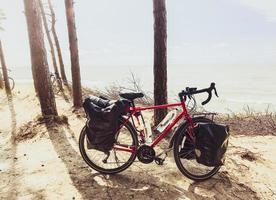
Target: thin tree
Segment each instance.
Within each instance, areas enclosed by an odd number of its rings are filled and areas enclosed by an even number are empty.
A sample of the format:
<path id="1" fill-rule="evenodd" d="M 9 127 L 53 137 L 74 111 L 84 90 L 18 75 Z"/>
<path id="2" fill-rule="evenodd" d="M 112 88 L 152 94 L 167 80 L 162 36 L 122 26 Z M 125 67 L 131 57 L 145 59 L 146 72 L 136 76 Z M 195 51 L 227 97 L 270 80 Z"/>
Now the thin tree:
<path id="1" fill-rule="evenodd" d="M 38 0 L 41 13 L 42 17 L 42 19 L 43 23 L 47 38 L 50 48 L 50 51 L 52 59 L 54 69 L 56 78 L 59 79 L 60 79 L 60 75 L 58 69 L 55 53 L 54 47 L 50 33 L 48 26 L 47 19 L 45 13 L 44 7 L 42 1 L 40 0 Z M 59 85 L 60 88 L 63 88 L 61 87 L 63 86 Z M 58 83 L 60 83 L 59 80 Z"/>
<path id="2" fill-rule="evenodd" d="M 0 89 L 3 89 L 4 87 L 3 77 L 0 69 Z"/>
<path id="3" fill-rule="evenodd" d="M 25 13 L 28 30 L 29 41 L 32 66 L 32 72 L 34 81 L 34 85 L 38 96 L 41 108 L 42 114 L 44 116 L 53 115 L 57 115 L 57 111 L 56 106 L 54 95 L 51 85 L 50 81 L 49 70 L 43 35 L 42 23 L 41 19 L 41 15 L 39 11 L 39 2 L 36 0 L 24 0 Z"/>
<path id="4" fill-rule="evenodd" d="M 2 20 L 5 19 L 5 16 L 2 10 L 0 8 L 0 31 L 4 29 L 2 27 L 1 24 Z M 3 89 L 4 87 L 3 77 L 0 69 L 0 89 Z"/>
<path id="5" fill-rule="evenodd" d="M 165 0 L 153 0 L 154 26 L 154 101 L 155 105 L 163 104 L 167 104 L 167 29 L 166 8 L 166 4 Z M 156 125 L 164 118 L 167 112 L 167 109 L 159 109 L 154 111 L 154 121 Z"/>
<path id="6" fill-rule="evenodd" d="M 79 63 L 78 46 L 76 29 L 75 22 L 75 17 L 73 5 L 73 0 L 65 0 L 66 17 L 67 21 L 68 32 L 70 49 L 71 63 L 72 82 L 73 94 L 73 103 L 75 108 L 77 108 L 81 107 L 82 103 L 82 92 L 81 85 L 80 68 Z"/>
<path id="7" fill-rule="evenodd" d="M 8 74 L 5 60 L 4 55 L 3 49 L 2 47 L 2 43 L 0 39 L 0 57 L 1 63 L 3 74 L 4 81 L 5 85 L 6 92 L 9 96 L 11 94 L 11 90 L 10 85 L 8 78 Z"/>
<path id="8" fill-rule="evenodd" d="M 55 13 L 52 5 L 51 0 L 48 0 L 48 4 L 50 9 L 51 15 L 51 30 L 55 43 L 56 49 L 58 56 L 59 63 L 60 69 L 61 77 L 64 83 L 67 84 L 67 79 L 65 71 L 63 59 L 61 50 L 59 41 L 55 27 L 56 21 Z"/>

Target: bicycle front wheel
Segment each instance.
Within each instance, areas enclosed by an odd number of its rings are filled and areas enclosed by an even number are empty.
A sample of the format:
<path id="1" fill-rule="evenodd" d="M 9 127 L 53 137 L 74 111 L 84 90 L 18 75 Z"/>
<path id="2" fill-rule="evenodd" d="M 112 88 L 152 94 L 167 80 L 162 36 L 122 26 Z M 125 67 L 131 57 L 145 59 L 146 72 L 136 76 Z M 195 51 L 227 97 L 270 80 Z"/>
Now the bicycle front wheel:
<path id="1" fill-rule="evenodd" d="M 114 148 L 107 152 L 103 152 L 95 149 L 88 149 L 87 142 L 87 134 L 84 127 L 81 132 L 79 139 L 79 148 L 82 156 L 85 162 L 93 169 L 101 173 L 108 174 L 113 174 L 118 173 L 128 168 L 134 161 L 136 157 L 136 152 L 130 152 L 119 150 L 114 149 Z M 136 132 L 133 127 L 130 123 L 126 123 L 116 134 L 116 140 L 115 145 L 119 145 L 128 147 L 132 147 L 133 149 L 137 149 L 138 141 Z M 123 122 L 123 119 L 120 119 L 120 122 Z"/>
<path id="2" fill-rule="evenodd" d="M 174 157 L 176 164 L 178 168 L 181 172 L 182 174 L 191 179 L 197 181 L 202 181 L 210 178 L 217 173 L 221 166 L 209 167 L 201 164 L 197 162 L 195 152 L 195 146 L 193 141 L 188 137 L 187 136 L 188 132 L 187 132 L 190 125 L 189 124 L 185 124 L 180 127 L 178 133 L 175 138 L 174 145 Z M 194 118 L 193 121 L 195 126 L 199 123 L 209 123 L 213 121 L 207 118 L 199 117 L 198 118 Z"/>

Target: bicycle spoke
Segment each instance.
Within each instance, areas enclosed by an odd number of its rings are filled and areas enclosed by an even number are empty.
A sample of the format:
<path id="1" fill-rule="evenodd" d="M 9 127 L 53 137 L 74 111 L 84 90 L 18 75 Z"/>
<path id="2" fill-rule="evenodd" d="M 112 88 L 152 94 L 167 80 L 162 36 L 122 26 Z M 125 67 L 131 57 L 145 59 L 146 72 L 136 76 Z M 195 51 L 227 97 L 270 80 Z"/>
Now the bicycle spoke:
<path id="1" fill-rule="evenodd" d="M 129 167 L 132 162 L 134 162 L 135 154 L 132 150 L 137 148 L 136 146 L 138 143 L 137 138 L 135 141 L 135 133 L 130 131 L 134 129 L 132 129 L 128 126 L 124 125 L 117 134 L 116 139 L 116 143 L 114 144 L 114 148 L 110 150 L 108 156 L 103 152 L 96 149 L 88 149 L 87 142 L 86 143 L 87 138 L 86 134 L 83 140 L 80 135 L 80 140 L 84 146 L 80 148 L 82 155 L 87 163 L 94 169 L 100 172 L 109 173 L 107 174 L 117 173 Z M 116 148 L 118 145 L 119 149 Z"/>
<path id="2" fill-rule="evenodd" d="M 179 155 L 181 158 L 185 158 L 189 156 L 187 155 L 190 155 L 195 151 L 191 150 L 188 152 L 179 153 Z"/>

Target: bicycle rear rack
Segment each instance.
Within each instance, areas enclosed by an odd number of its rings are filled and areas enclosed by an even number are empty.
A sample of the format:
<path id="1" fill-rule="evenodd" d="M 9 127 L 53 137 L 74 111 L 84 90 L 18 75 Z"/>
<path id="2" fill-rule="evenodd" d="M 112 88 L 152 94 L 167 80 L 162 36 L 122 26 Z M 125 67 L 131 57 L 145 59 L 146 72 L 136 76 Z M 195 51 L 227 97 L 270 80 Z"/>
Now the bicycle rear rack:
<path id="1" fill-rule="evenodd" d="M 214 120 L 214 116 L 217 115 L 218 115 L 218 113 L 212 112 L 199 112 L 191 114 L 192 117 L 210 117 L 211 115 L 211 120 L 213 121 Z"/>

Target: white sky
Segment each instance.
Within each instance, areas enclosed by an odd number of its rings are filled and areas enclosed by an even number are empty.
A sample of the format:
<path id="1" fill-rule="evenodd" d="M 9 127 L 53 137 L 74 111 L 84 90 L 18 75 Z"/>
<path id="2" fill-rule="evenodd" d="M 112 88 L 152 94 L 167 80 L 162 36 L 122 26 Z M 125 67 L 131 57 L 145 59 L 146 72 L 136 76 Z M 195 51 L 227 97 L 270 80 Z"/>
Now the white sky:
<path id="1" fill-rule="evenodd" d="M 206 66 L 215 64 L 232 65 L 276 65 L 276 0 L 167 0 L 168 24 L 168 65 L 177 65 L 198 64 Z M 114 1 L 106 0 L 75 0 L 76 21 L 78 34 L 80 54 L 80 61 L 82 66 L 95 65 L 153 65 L 153 29 L 152 0 L 118 0 Z M 3 43 L 8 65 L 13 67 L 30 66 L 29 49 L 25 17 L 23 13 L 23 0 L 0 0 L 0 7 L 5 13 L 7 18 L 2 24 L 5 30 L 0 32 L 1 39 Z M 58 19 L 57 28 L 66 64 L 69 64 L 69 59 L 67 29 L 65 19 L 64 0 L 53 0 Z"/>

